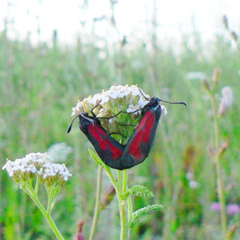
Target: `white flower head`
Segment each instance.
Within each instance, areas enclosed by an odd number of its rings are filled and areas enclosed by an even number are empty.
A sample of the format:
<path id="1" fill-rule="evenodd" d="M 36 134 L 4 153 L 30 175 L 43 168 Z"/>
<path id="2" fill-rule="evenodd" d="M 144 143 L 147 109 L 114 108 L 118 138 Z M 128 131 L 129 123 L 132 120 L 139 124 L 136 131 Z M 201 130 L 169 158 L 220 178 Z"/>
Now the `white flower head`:
<path id="1" fill-rule="evenodd" d="M 139 105 L 136 105 L 130 104 L 127 109 L 126 112 L 128 113 L 132 113 L 136 115 L 140 113 L 138 112 L 141 112 L 141 109 L 139 109 Z"/>
<path id="2" fill-rule="evenodd" d="M 57 184 L 59 185 L 63 185 L 68 179 L 68 178 L 72 176 L 72 175 L 64 164 L 60 164 L 47 162 L 38 170 L 38 174 L 40 177 L 43 183 L 49 186 Z"/>
<path id="3" fill-rule="evenodd" d="M 77 103 L 77 106 L 73 108 L 72 116 L 76 116 L 82 112 L 87 112 L 91 115 L 92 108 L 96 117 L 103 118 L 109 118 L 108 121 L 101 120 L 101 124 L 107 132 L 114 133 L 119 133 L 123 136 L 126 136 L 126 140 L 130 136 L 134 129 L 134 126 L 137 126 L 141 117 L 142 110 L 145 105 L 149 103 L 150 96 L 146 94 L 136 85 L 124 85 L 126 86 L 118 85 L 114 85 L 108 90 L 102 90 L 102 93 L 93 95 L 83 99 L 82 101 Z M 167 114 L 165 106 L 161 106 L 163 113 Z"/>
<path id="4" fill-rule="evenodd" d="M 231 88 L 227 86 L 223 88 L 222 89 L 222 96 L 221 101 L 220 103 L 218 112 L 220 116 L 222 116 L 226 114 L 228 112 L 232 105 L 233 101 L 233 93 Z"/>
<path id="5" fill-rule="evenodd" d="M 2 168 L 2 169 L 7 171 L 9 176 L 14 178 L 14 180 L 18 182 L 22 179 L 23 180 L 27 180 L 30 178 L 34 177 L 38 169 L 43 165 L 50 159 L 52 159 L 45 153 L 41 153 L 37 152 L 39 153 L 32 153 L 28 154 L 24 157 L 21 159 L 16 159 L 15 161 L 7 160 L 7 162 Z"/>
<path id="6" fill-rule="evenodd" d="M 64 164 L 59 164 L 51 163 L 52 158 L 45 153 L 36 153 L 31 153 L 27 155 L 21 159 L 16 159 L 15 161 L 7 160 L 7 163 L 1 168 L 7 171 L 8 175 L 21 184 L 24 181 L 26 181 L 34 177 L 39 176 L 42 180 L 52 184 L 56 183 L 61 185 L 67 181 L 70 176 L 72 176 Z"/>
<path id="7" fill-rule="evenodd" d="M 143 95 L 140 91 L 138 87 L 135 85 L 128 86 L 128 85 L 123 86 L 121 85 L 115 85 L 111 87 L 110 88 L 110 89 L 106 91 L 103 90 L 101 94 L 96 94 L 92 96 L 90 96 L 77 103 L 76 107 L 72 108 L 72 116 L 75 116 L 82 112 L 89 112 L 90 114 L 91 109 L 95 107 L 98 103 L 99 105 L 94 111 L 97 116 L 99 112 L 102 108 L 107 112 L 117 113 L 117 111 L 125 111 L 130 107 L 134 105 L 135 106 L 141 108 L 149 102 L 145 99 Z M 145 94 L 146 97 L 149 98 L 149 96 Z"/>

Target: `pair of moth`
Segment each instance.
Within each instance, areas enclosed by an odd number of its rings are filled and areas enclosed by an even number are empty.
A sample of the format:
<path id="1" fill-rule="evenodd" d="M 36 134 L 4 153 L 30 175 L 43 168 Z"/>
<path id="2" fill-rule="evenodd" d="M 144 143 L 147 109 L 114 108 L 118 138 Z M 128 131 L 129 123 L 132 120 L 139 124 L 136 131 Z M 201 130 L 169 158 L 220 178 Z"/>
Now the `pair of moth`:
<path id="1" fill-rule="evenodd" d="M 185 102 L 171 102 L 165 101 L 155 97 L 149 99 L 145 97 L 149 102 L 141 109 L 141 113 L 142 117 L 138 125 L 135 129 L 133 133 L 125 145 L 121 144 L 107 133 L 105 129 L 101 125 L 101 123 L 94 113 L 92 108 L 92 117 L 87 113 L 81 113 L 73 119 L 67 131 L 68 134 L 71 130 L 73 122 L 78 116 L 79 120 L 79 127 L 81 131 L 85 134 L 94 147 L 97 153 L 103 162 L 110 167 L 115 169 L 122 170 L 130 168 L 142 162 L 147 158 L 149 154 L 154 141 L 156 131 L 161 115 L 161 107 L 160 102 L 166 102 L 172 104 L 182 104 L 186 106 Z"/>

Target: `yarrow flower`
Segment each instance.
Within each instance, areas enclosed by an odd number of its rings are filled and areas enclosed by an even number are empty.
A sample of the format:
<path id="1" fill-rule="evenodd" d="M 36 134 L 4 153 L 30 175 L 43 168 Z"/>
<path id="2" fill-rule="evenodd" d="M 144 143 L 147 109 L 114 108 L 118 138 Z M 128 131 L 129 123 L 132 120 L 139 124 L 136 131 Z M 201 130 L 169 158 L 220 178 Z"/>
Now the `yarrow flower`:
<path id="1" fill-rule="evenodd" d="M 27 180 L 33 177 L 36 173 L 41 167 L 43 165 L 50 159 L 52 159 L 50 157 L 43 153 L 32 153 L 28 154 L 24 157 L 21 159 L 17 159 L 13 161 L 7 159 L 7 163 L 2 167 L 2 169 L 7 171 L 9 176 L 12 177 L 17 183 L 20 179 Z"/>
<path id="2" fill-rule="evenodd" d="M 130 85 L 132 86 L 124 85 L 126 86 L 118 85 L 114 85 L 110 89 L 106 91 L 102 90 L 102 94 L 96 94 L 83 99 L 82 101 L 77 103 L 76 107 L 72 108 L 72 115 L 70 116 L 75 116 L 82 112 L 90 112 L 98 103 L 99 105 L 94 111 L 97 117 L 99 117 L 98 114 L 102 112 L 104 108 L 104 113 L 105 113 L 104 117 L 109 117 L 112 113 L 116 114 L 116 111 L 125 111 L 129 108 L 136 110 L 141 108 L 147 104 L 148 102 L 141 93 L 136 85 Z M 149 98 L 149 96 L 145 94 L 145 96 Z M 103 114 L 100 115 L 103 117 Z"/>
<path id="3" fill-rule="evenodd" d="M 55 184 L 62 185 L 68 180 L 68 178 L 72 176 L 72 175 L 68 170 L 64 164 L 59 164 L 47 162 L 37 171 L 39 172 L 37 172 L 41 179 L 46 185 L 50 186 Z"/>
<path id="4" fill-rule="evenodd" d="M 149 101 L 145 98 L 151 98 L 142 91 L 135 85 L 128 86 L 128 85 L 123 86 L 121 85 L 113 85 L 110 89 L 106 91 L 102 90 L 102 93 L 93 95 L 83 99 L 82 101 L 77 103 L 77 104 L 72 110 L 72 116 L 76 116 L 82 112 L 86 112 L 90 113 L 94 107 L 93 113 L 98 117 L 107 118 L 113 116 L 122 111 L 134 114 L 128 114 L 124 113 L 119 115 L 115 118 L 111 118 L 107 121 L 100 121 L 105 129 L 110 132 L 120 132 L 124 135 L 128 136 L 130 131 L 124 126 L 131 125 L 137 125 L 138 121 L 141 114 L 141 110 Z M 165 107 L 162 105 L 163 114 L 167 112 Z M 122 124 L 115 124 L 120 123 Z"/>
<path id="5" fill-rule="evenodd" d="M 8 175 L 14 179 L 20 186 L 20 187 L 33 201 L 47 220 L 58 239 L 63 239 L 63 238 L 60 232 L 57 228 L 51 217 L 51 212 L 54 207 L 58 195 L 61 188 L 71 175 L 71 174 L 68 170 L 64 164 L 57 164 L 51 162 L 52 158 L 47 155 L 47 153 L 31 153 L 20 159 L 16 159 L 15 161 L 7 160 L 7 163 L 1 168 L 7 171 Z M 48 200 L 47 205 L 46 209 L 39 198 L 39 183 L 43 183 L 46 191 Z M 36 177 L 36 179 L 33 178 Z"/>
<path id="6" fill-rule="evenodd" d="M 58 181 L 62 185 L 63 181 L 67 181 L 68 179 L 71 175 L 68 171 L 65 165 L 55 164 L 48 161 L 53 159 L 50 157 L 45 153 L 41 153 L 37 152 L 39 153 L 31 153 L 20 159 L 16 159 L 15 161 L 7 160 L 7 162 L 2 168 L 2 170 L 6 170 L 9 176 L 13 178 L 17 183 L 23 184 L 23 182 L 35 177 L 38 176 L 45 182 L 45 180 L 47 180 L 49 184 L 49 178 L 53 177 L 52 178 L 51 181 L 54 182 Z"/>
<path id="7" fill-rule="evenodd" d="M 222 96 L 221 101 L 219 106 L 219 110 L 218 112 L 220 116 L 222 116 L 226 114 L 228 112 L 232 105 L 233 101 L 233 96 L 232 89 L 230 87 L 226 86 L 227 87 L 222 88 Z"/>

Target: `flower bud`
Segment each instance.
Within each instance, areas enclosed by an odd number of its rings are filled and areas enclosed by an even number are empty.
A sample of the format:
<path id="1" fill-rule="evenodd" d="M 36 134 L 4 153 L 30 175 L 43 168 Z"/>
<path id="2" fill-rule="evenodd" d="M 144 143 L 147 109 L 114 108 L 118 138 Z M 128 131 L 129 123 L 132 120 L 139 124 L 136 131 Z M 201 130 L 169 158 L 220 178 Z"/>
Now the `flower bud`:
<path id="1" fill-rule="evenodd" d="M 212 80 L 216 83 L 218 83 L 220 79 L 220 74 L 221 76 L 222 70 L 219 68 L 214 68 L 213 75 L 212 76 Z"/>
<path id="2" fill-rule="evenodd" d="M 224 15 L 223 18 L 223 24 L 226 30 L 227 29 L 228 31 L 229 28 L 228 23 L 228 19 L 226 15 Z"/>
<path id="3" fill-rule="evenodd" d="M 230 87 L 226 86 L 227 87 L 222 88 L 222 96 L 221 101 L 220 103 L 218 112 L 220 116 L 223 116 L 224 115 L 228 112 L 232 105 L 233 101 L 233 96 L 232 89 Z"/>
<path id="4" fill-rule="evenodd" d="M 234 30 L 233 32 L 232 30 L 231 35 L 234 41 L 237 41 L 238 40 L 238 36 Z"/>
<path id="5" fill-rule="evenodd" d="M 78 223 L 78 227 L 77 234 L 75 236 L 74 240 L 85 240 L 86 239 L 84 233 L 83 235 L 82 230 L 84 223 L 82 220 Z"/>
<path id="6" fill-rule="evenodd" d="M 222 144 L 219 150 L 218 154 L 218 158 L 221 158 L 224 153 L 227 149 L 229 147 L 230 143 L 231 142 L 227 141 L 223 143 Z"/>
<path id="7" fill-rule="evenodd" d="M 105 197 L 104 195 L 104 198 L 102 203 L 104 208 L 110 204 L 112 200 L 116 193 L 115 189 L 112 184 L 108 187 Z"/>
<path id="8" fill-rule="evenodd" d="M 202 84 L 204 89 L 208 92 L 212 91 L 211 90 L 209 85 L 205 77 L 203 80 L 202 78 Z"/>

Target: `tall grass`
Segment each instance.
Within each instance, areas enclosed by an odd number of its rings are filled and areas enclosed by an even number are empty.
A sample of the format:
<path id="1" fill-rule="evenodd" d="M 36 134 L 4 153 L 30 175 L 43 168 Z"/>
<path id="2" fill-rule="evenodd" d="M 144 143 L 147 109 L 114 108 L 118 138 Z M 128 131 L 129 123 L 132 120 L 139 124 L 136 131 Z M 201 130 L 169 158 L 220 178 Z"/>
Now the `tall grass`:
<path id="1" fill-rule="evenodd" d="M 89 236 L 95 201 L 97 165 L 89 156 L 87 149 L 91 145 L 76 127 L 70 136 L 65 133 L 70 122 L 71 107 L 75 105 L 76 101 L 117 83 L 126 84 L 137 84 L 150 94 L 166 100 L 187 102 L 187 108 L 172 105 L 168 106 L 168 116 L 163 116 L 158 128 L 153 150 L 144 163 L 131 169 L 130 184 L 141 183 L 156 193 L 154 200 L 133 198 L 136 209 L 151 203 L 161 203 L 164 207 L 162 212 L 144 217 L 134 229 L 131 239 L 222 239 L 219 213 L 210 211 L 210 203 L 218 201 L 215 170 L 210 151 L 214 146 L 214 137 L 210 100 L 206 98 L 199 79 L 187 79 L 186 74 L 190 72 L 202 72 L 210 79 L 214 67 L 222 68 L 222 73 L 219 88 L 228 85 L 234 90 L 234 104 L 228 115 L 220 123 L 221 133 L 220 140 L 230 140 L 230 145 L 221 162 L 226 203 L 240 203 L 239 181 L 240 183 L 239 150 L 240 129 L 239 124 L 240 117 L 239 96 L 239 74 L 240 59 L 239 54 L 223 36 L 216 36 L 214 42 L 203 44 L 199 38 L 191 48 L 189 44 L 190 36 L 185 36 L 181 48 L 181 54 L 175 54 L 171 47 L 164 49 L 157 45 L 157 59 L 145 45 L 140 44 L 134 48 L 127 45 L 113 52 L 108 45 L 100 49 L 92 42 L 84 44 L 79 41 L 75 47 L 61 47 L 56 45 L 52 49 L 43 43 L 35 47 L 26 42 L 11 41 L 1 34 L 0 41 L 0 163 L 2 167 L 7 157 L 13 160 L 30 152 L 45 151 L 53 144 L 64 141 L 73 148 L 73 153 L 69 155 L 66 163 L 73 176 L 64 188 L 56 205 L 54 218 L 66 239 L 71 239 L 76 232 L 79 219 L 84 221 L 84 233 Z M 22 194 L 4 172 L 0 170 L 0 239 L 43 239 L 55 239 L 41 215 L 28 198 Z M 118 239 L 119 228 L 116 204 L 114 200 L 107 209 L 101 212 L 96 239 Z M 190 187 L 186 175 L 190 171 L 198 185 L 196 189 Z M 228 216 L 228 227 L 239 223 L 239 215 Z M 104 174 L 103 196 L 109 183 Z M 234 240 L 240 233 L 237 228 Z"/>

